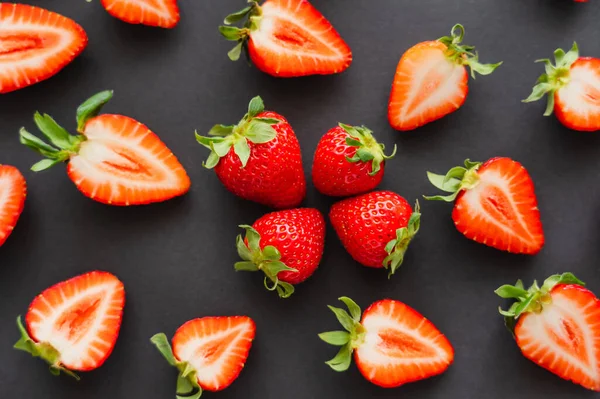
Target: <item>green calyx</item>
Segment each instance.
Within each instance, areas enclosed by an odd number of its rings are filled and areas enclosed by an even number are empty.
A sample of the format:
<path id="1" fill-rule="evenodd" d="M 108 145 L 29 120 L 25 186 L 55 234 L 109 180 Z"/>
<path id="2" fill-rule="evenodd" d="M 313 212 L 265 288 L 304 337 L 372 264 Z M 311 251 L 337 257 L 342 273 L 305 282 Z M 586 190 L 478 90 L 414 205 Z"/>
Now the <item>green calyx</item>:
<path id="1" fill-rule="evenodd" d="M 176 391 L 176 399 L 197 399 L 201 397 L 203 391 L 201 387 L 199 386 L 196 375 L 196 369 L 188 362 L 182 362 L 176 359 L 166 336 L 164 333 L 159 333 L 150 338 L 150 340 L 157 348 L 170 365 L 177 368 L 179 372 L 177 380 Z"/>
<path id="2" fill-rule="evenodd" d="M 444 175 L 440 175 L 429 172 L 426 173 L 429 180 L 434 186 L 443 191 L 451 193 L 451 194 L 444 196 L 439 195 L 433 196 L 424 196 L 425 199 L 430 200 L 434 200 L 450 202 L 454 201 L 459 192 L 463 190 L 468 190 L 476 187 L 480 179 L 477 172 L 482 163 L 478 162 L 471 162 L 468 158 L 464 163 L 465 167 L 455 167 L 451 169 Z"/>
<path id="3" fill-rule="evenodd" d="M 41 171 L 49 168 L 57 164 L 68 160 L 79 152 L 80 146 L 87 138 L 82 134 L 87 122 L 92 118 L 98 115 L 103 106 L 112 98 L 113 91 L 103 91 L 91 97 L 78 107 L 76 115 L 77 126 L 77 130 L 80 134 L 72 135 L 65 129 L 56 123 L 51 116 L 37 112 L 34 115 L 34 121 L 41 133 L 46 137 L 50 144 L 28 132 L 25 128 L 20 128 L 20 142 L 46 158 L 31 166 L 33 171 Z"/>
<path id="4" fill-rule="evenodd" d="M 269 142 L 277 136 L 277 131 L 271 126 L 282 122 L 281 120 L 272 118 L 260 118 L 256 116 L 264 111 L 264 104 L 260 96 L 256 96 L 249 103 L 248 111 L 237 125 L 215 125 L 208 133 L 209 137 L 199 135 L 196 131 L 195 135 L 198 143 L 211 150 L 209 157 L 202 165 L 208 169 L 215 168 L 221 158 L 227 155 L 232 147 L 241 162 L 243 168 L 245 167 L 250 156 L 250 147 L 248 143 L 260 144 Z"/>
<path id="5" fill-rule="evenodd" d="M 383 162 L 394 157 L 397 149 L 396 144 L 390 156 L 384 154 L 385 146 L 377 141 L 372 135 L 372 131 L 364 126 L 360 127 L 356 126 L 350 126 L 339 122 L 339 126 L 346 131 L 350 137 L 346 137 L 346 144 L 350 146 L 357 147 L 356 153 L 351 157 L 346 157 L 347 161 L 352 163 L 363 162 L 372 162 L 372 170 L 368 174 L 372 176 L 377 174 L 380 170 Z"/>
<path id="6" fill-rule="evenodd" d="M 243 9 L 227 16 L 224 21 L 225 25 L 219 27 L 219 31 L 227 40 L 237 42 L 236 46 L 228 52 L 228 57 L 233 61 L 237 61 L 240 57 L 242 50 L 243 50 L 247 53 L 247 43 L 250 33 L 258 29 L 262 18 L 262 11 L 256 0 L 248 0 L 249 5 Z M 247 19 L 241 27 L 229 26 L 245 19 Z"/>
<path id="7" fill-rule="evenodd" d="M 470 67 L 472 79 L 476 78 L 475 71 L 481 75 L 489 75 L 498 67 L 502 64 L 502 62 L 491 64 L 483 64 L 478 61 L 478 53 L 474 51 L 476 47 L 467 45 L 461 44 L 465 33 L 464 27 L 460 24 L 455 24 L 452 29 L 450 36 L 446 36 L 436 39 L 448 47 L 446 54 L 449 60 L 460 65 L 464 65 Z"/>
<path id="8" fill-rule="evenodd" d="M 547 105 L 543 116 L 548 116 L 552 114 L 554 107 L 554 96 L 557 91 L 569 83 L 570 79 L 570 70 L 571 66 L 579 57 L 578 45 L 574 43 L 571 49 L 566 53 L 560 48 L 554 51 L 555 64 L 549 59 L 539 59 L 534 62 L 543 62 L 545 65 L 545 73 L 539 77 L 529 97 L 522 101 L 527 103 L 536 101 L 547 95 Z"/>
<path id="9" fill-rule="evenodd" d="M 383 267 L 389 270 L 388 277 L 389 279 L 403 263 L 404 257 L 410 243 L 419 230 L 420 226 L 420 221 L 421 215 L 419 202 L 417 201 L 415 205 L 414 211 L 409 219 L 407 227 L 400 228 L 396 230 L 396 238 L 388 242 L 385 248 L 388 255 L 383 262 Z"/>
<path id="10" fill-rule="evenodd" d="M 61 372 L 74 378 L 80 380 L 79 376 L 70 370 L 61 365 L 60 358 L 60 354 L 53 346 L 48 343 L 37 343 L 31 338 L 22 323 L 20 315 L 17 319 L 17 324 L 21 337 L 18 342 L 14 346 L 14 348 L 28 353 L 34 357 L 38 357 L 50 364 L 49 369 L 53 375 L 58 376 Z"/>
<path id="11" fill-rule="evenodd" d="M 361 318 L 361 309 L 353 300 L 347 297 L 340 297 L 339 300 L 343 302 L 348 308 L 348 312 L 344 309 L 328 306 L 331 311 L 335 314 L 337 319 L 346 331 L 335 331 L 325 332 L 318 335 L 320 339 L 329 344 L 336 346 L 340 346 L 341 348 L 334 358 L 326 362 L 332 369 L 339 372 L 345 371 L 350 367 L 353 351 L 364 343 L 366 334 L 366 330 L 360 322 Z"/>
<path id="12" fill-rule="evenodd" d="M 278 273 L 285 271 L 298 272 L 298 270 L 288 267 L 285 263 L 281 262 L 281 255 L 278 249 L 273 246 L 269 245 L 261 249 L 260 244 L 261 236 L 255 229 L 247 225 L 238 226 L 246 230 L 245 241 L 241 235 L 237 235 L 236 244 L 239 256 L 244 260 L 234 264 L 235 271 L 261 271 L 265 274 L 264 281 L 264 285 L 268 290 L 277 292 L 281 298 L 287 298 L 294 293 L 294 285 L 278 280 Z"/>
<path id="13" fill-rule="evenodd" d="M 564 273 L 551 276 L 546 279 L 540 288 L 536 281 L 526 290 L 521 280 L 519 280 L 513 285 L 504 285 L 493 291 L 500 297 L 506 299 L 514 299 L 516 300 L 507 311 L 503 310 L 500 306 L 499 310 L 500 314 L 504 316 L 506 326 L 512 334 L 517 320 L 523 313 L 532 312 L 540 314 L 543 311 L 544 307 L 552 303 L 550 292 L 556 285 L 563 284 L 573 284 L 583 286 L 586 284 L 570 273 Z"/>

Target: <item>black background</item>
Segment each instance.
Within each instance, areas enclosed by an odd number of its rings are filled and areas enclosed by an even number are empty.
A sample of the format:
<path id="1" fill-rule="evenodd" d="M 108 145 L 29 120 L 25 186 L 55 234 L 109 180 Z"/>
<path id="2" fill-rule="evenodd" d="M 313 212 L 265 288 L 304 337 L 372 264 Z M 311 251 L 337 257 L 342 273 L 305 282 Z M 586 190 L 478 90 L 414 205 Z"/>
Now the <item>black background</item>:
<path id="1" fill-rule="evenodd" d="M 553 118 L 542 117 L 544 104 L 521 104 L 543 68 L 532 60 L 550 56 L 556 47 L 569 48 L 576 39 L 584 55 L 600 56 L 600 1 L 580 5 L 569 0 L 356 0 L 312 2 L 334 25 L 353 50 L 354 62 L 342 75 L 285 80 L 272 78 L 241 62 L 233 63 L 225 56 L 232 44 L 221 39 L 216 29 L 226 14 L 244 7 L 242 0 L 182 0 L 180 25 L 172 31 L 128 25 L 109 16 L 97 1 L 28 0 L 74 19 L 85 28 L 91 40 L 85 52 L 60 74 L 41 84 L 0 97 L 0 162 L 20 167 L 30 186 L 25 210 L 14 233 L 0 250 L 0 398 L 137 398 L 173 398 L 176 375 L 147 340 L 161 330 L 169 336 L 186 320 L 207 315 L 250 315 L 257 323 L 257 336 L 245 369 L 228 390 L 205 397 L 234 398 L 477 398 L 588 398 L 594 394 L 560 379 L 523 358 L 496 311 L 503 302 L 492 293 L 497 286 L 522 278 L 527 282 L 570 270 L 600 293 L 598 269 L 600 198 L 600 136 L 568 131 Z M 317 272 L 286 301 L 263 289 L 260 275 L 234 273 L 236 225 L 252 222 L 270 209 L 234 198 L 201 163 L 209 154 L 194 141 L 194 129 L 204 133 L 215 123 L 234 123 L 244 114 L 249 99 L 260 93 L 267 107 L 287 117 L 300 140 L 307 177 L 318 138 L 339 121 L 369 126 L 383 143 L 399 147 L 380 188 L 394 190 L 412 202 L 421 195 L 436 192 L 426 179 L 425 170 L 443 172 L 467 158 L 482 161 L 494 156 L 509 156 L 525 164 L 535 182 L 547 243 L 538 257 L 513 256 L 469 241 L 453 228 L 450 204 L 422 202 L 422 227 L 400 271 L 388 282 L 385 271 L 360 267 L 343 249 L 330 226 L 323 261 Z M 183 198 L 148 207 L 122 208 L 101 205 L 82 196 L 66 176 L 64 165 L 36 175 L 28 169 L 39 157 L 18 143 L 18 129 L 23 125 L 35 132 L 32 117 L 35 109 L 52 115 L 67 128 L 74 129 L 74 109 L 89 96 L 104 89 L 115 89 L 115 96 L 104 112 L 128 115 L 147 125 L 163 139 L 185 166 L 193 182 L 191 192 Z M 335 349 L 318 340 L 316 333 L 337 328 L 334 315 L 325 307 L 343 294 L 354 298 L 363 308 L 386 296 L 406 302 L 430 319 L 451 340 L 456 352 L 454 365 L 442 376 L 388 391 L 364 381 L 354 366 L 346 373 L 335 373 L 322 363 L 335 355 Z M 52 284 L 94 269 L 113 272 L 125 282 L 127 298 L 122 330 L 113 354 L 102 368 L 84 375 L 81 382 L 51 376 L 42 362 L 10 347 L 19 338 L 14 322 L 17 314 L 24 314 L 34 296 Z M 466 43 L 478 46 L 482 62 L 505 62 L 494 74 L 471 81 L 468 99 L 459 112 L 411 133 L 396 132 L 386 123 L 387 99 L 400 54 L 417 42 L 442 37 L 458 21 L 466 26 Z M 333 200 L 317 193 L 310 183 L 305 204 L 326 213 Z"/>

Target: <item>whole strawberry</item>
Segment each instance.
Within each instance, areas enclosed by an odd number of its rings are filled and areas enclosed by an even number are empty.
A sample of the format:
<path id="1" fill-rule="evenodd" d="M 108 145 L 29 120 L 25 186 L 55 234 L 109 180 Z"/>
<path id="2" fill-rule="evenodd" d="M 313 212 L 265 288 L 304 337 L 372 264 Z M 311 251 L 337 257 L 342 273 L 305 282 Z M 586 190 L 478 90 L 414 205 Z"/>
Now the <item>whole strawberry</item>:
<path id="1" fill-rule="evenodd" d="M 299 143 L 292 128 L 284 117 L 274 112 L 265 111 L 262 99 L 257 96 L 250 101 L 248 112 L 237 125 L 216 125 L 208 133 L 211 137 L 196 135 L 197 142 L 212 150 L 204 166 L 209 169 L 214 168 L 218 177 L 226 188 L 239 197 L 279 209 L 291 208 L 299 205 L 305 197 L 306 186 Z"/>
<path id="2" fill-rule="evenodd" d="M 368 267 L 389 269 L 389 277 L 393 274 L 402 263 L 409 244 L 420 228 L 420 211 L 418 202 L 416 203 L 414 212 L 408 202 L 402 197 L 395 193 L 388 191 L 377 191 L 337 202 L 331 208 L 329 216 L 333 226 L 344 247 L 355 260 L 363 265 Z"/>
<path id="3" fill-rule="evenodd" d="M 309 208 L 300 208 L 270 213 L 258 219 L 252 226 L 244 225 L 239 226 L 246 230 L 245 238 L 239 235 L 236 242 L 239 256 L 244 260 L 235 264 L 235 270 L 240 271 L 262 271 L 265 275 L 264 283 L 266 288 L 272 291 L 276 290 L 281 298 L 288 298 L 294 291 L 294 285 L 301 283 L 311 276 L 318 267 L 323 253 L 325 236 L 325 225 L 324 218 L 318 210 Z"/>
<path id="4" fill-rule="evenodd" d="M 318 191 L 328 196 L 351 196 L 371 191 L 380 184 L 384 174 L 385 160 L 390 159 L 395 155 L 396 149 L 388 157 L 384 153 L 384 145 L 377 142 L 373 136 L 372 131 L 365 127 L 354 127 L 340 123 L 338 127 L 331 129 L 323 136 L 318 145 L 314 157 L 312 173 L 313 182 Z"/>

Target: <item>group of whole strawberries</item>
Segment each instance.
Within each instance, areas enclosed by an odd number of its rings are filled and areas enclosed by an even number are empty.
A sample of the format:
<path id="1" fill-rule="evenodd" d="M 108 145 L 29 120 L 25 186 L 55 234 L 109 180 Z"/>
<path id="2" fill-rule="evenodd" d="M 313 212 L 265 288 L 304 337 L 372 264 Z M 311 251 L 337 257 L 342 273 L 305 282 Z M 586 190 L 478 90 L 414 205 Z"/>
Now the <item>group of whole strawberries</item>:
<path id="1" fill-rule="evenodd" d="M 295 286 L 313 275 L 320 262 L 325 242 L 325 217 L 316 209 L 298 207 L 305 198 L 306 184 L 299 142 L 290 124 L 282 115 L 266 110 L 260 97 L 251 99 L 247 113 L 235 125 L 214 125 L 207 137 L 196 134 L 197 141 L 211 152 L 203 166 L 214 171 L 224 186 L 237 196 L 278 209 L 241 228 L 246 232 L 235 240 L 240 259 L 234 270 L 264 272 L 264 286 L 284 298 L 291 296 Z M 114 93 L 105 90 L 84 102 L 76 111 L 77 134 L 71 134 L 46 114 L 35 113 L 34 121 L 46 141 L 21 128 L 20 142 L 45 157 L 31 168 L 37 172 L 66 161 L 68 176 L 85 196 L 105 204 L 124 206 L 161 202 L 186 193 L 192 184 L 182 165 L 160 139 L 144 125 L 126 116 L 99 113 Z M 374 191 L 384 176 L 387 161 L 396 153 L 387 154 L 368 128 L 339 123 L 324 135 L 317 146 L 312 167 L 312 184 L 325 196 L 346 197 L 333 205 L 328 216 L 343 246 L 357 262 L 367 267 L 387 269 L 390 277 L 402 263 L 408 247 L 420 228 L 420 203 L 412 207 L 401 195 L 388 191 Z M 525 356 L 558 376 L 600 392 L 600 301 L 571 273 L 563 273 L 526 288 L 521 281 L 496 289 L 498 296 L 515 301 L 507 311 L 499 310 Z M 48 362 L 53 373 L 95 370 L 108 358 L 117 340 L 125 301 L 124 285 L 111 273 L 94 271 L 60 283 L 42 292 L 32 301 L 23 323 L 17 319 L 22 338 L 14 346 Z M 348 369 L 353 355 L 363 377 L 381 387 L 394 387 L 442 373 L 453 362 L 454 350 L 449 341 L 430 321 L 402 302 L 386 299 L 373 303 L 364 313 L 351 298 L 340 297 L 348 311 L 329 306 L 345 330 L 320 333 L 321 340 L 342 348 L 327 364 L 337 372 Z M 521 163 L 499 156 L 483 163 L 468 161 L 442 175 L 427 172 L 428 181 L 447 195 L 428 196 L 424 199 L 454 202 L 452 217 L 457 229 L 469 239 L 512 253 L 534 255 L 542 249 L 544 238 L 533 182 Z M 261 5 L 251 0 L 246 8 L 227 17 L 219 32 L 237 44 L 228 54 L 235 61 L 244 51 L 258 69 L 280 78 L 343 72 L 352 62 L 352 52 L 328 21 L 307 0 L 267 0 Z M 412 130 L 457 110 L 467 98 L 468 66 L 472 73 L 489 74 L 501 64 L 480 64 L 474 47 L 462 44 L 464 28 L 457 24 L 448 36 L 418 44 L 406 51 L 398 64 L 389 101 L 389 123 L 398 130 Z M 83 51 L 88 41 L 84 30 L 72 20 L 43 9 L 21 4 L 0 3 L 0 94 L 16 90 L 53 76 Z M 255 335 L 255 323 L 247 316 L 195 318 L 177 329 L 170 345 L 164 333 L 151 338 L 166 360 L 179 371 L 177 397 L 198 398 L 203 390 L 218 391 L 230 385 L 242 371 Z M 546 69 L 526 102 L 548 97 L 547 115 L 554 112 L 564 125 L 575 130 L 600 131 L 600 59 L 579 57 L 576 44 L 570 51 L 555 50 L 555 63 L 543 59 Z M 108 12 L 125 21 L 172 29 L 180 20 L 176 0 L 101 0 Z M 16 225 L 25 203 L 26 181 L 13 166 L 0 165 L 0 246 Z M 230 26 L 245 19 L 242 28 Z"/>

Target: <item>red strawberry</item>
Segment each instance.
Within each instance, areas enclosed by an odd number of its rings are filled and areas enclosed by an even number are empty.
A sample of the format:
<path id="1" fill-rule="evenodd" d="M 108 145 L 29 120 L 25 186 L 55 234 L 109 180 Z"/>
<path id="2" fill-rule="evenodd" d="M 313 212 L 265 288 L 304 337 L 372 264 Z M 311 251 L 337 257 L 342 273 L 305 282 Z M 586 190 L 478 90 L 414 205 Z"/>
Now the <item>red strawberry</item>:
<path id="1" fill-rule="evenodd" d="M 428 378 L 443 373 L 454 361 L 454 350 L 447 338 L 428 320 L 412 308 L 401 302 L 389 299 L 380 300 L 372 304 L 364 313 L 361 321 L 361 308 L 347 296 L 339 299 L 348 307 L 349 313 L 342 309 L 329 306 L 346 331 L 335 331 L 322 333 L 318 336 L 327 343 L 342 347 L 336 356 L 326 363 L 334 370 L 339 372 L 347 370 L 350 366 L 352 353 L 361 374 L 373 384 L 386 388 L 393 388 L 408 383 Z"/>
<path id="2" fill-rule="evenodd" d="M 514 286 L 508 285 L 502 286 L 495 291 L 501 298 L 516 299 L 508 311 L 499 310 L 505 318 L 505 323 L 513 335 L 524 356 L 553 373 L 593 391 L 600 391 L 600 300 L 590 291 L 583 287 L 584 283 L 579 280 L 571 273 L 565 273 L 561 275 L 554 275 L 548 278 L 540 288 L 536 281 L 527 291 L 524 287 L 522 281 L 518 280 Z"/>
<path id="3" fill-rule="evenodd" d="M 320 262 L 324 250 L 325 230 L 324 218 L 318 210 L 307 208 L 300 208 L 266 214 L 257 220 L 252 226 L 244 225 L 239 226 L 246 230 L 246 237 L 238 236 L 236 241 L 238 254 L 244 260 L 235 264 L 235 270 L 240 271 L 261 271 L 265 273 L 264 283 L 266 288 L 272 291 L 276 290 L 281 298 L 288 298 L 294 291 L 294 286 L 308 279 L 316 270 Z"/>
<path id="4" fill-rule="evenodd" d="M 218 177 L 226 188 L 239 197 L 279 209 L 297 207 L 306 195 L 306 185 L 299 143 L 292 128 L 284 117 L 271 111 L 264 111 L 264 106 L 261 98 L 257 96 L 250 101 L 248 112 L 237 125 L 216 125 L 208 133 L 211 137 L 204 137 L 196 134 L 197 141 L 212 151 L 204 166 L 209 169 L 214 168 Z"/>
<path id="5" fill-rule="evenodd" d="M 545 63 L 546 73 L 541 75 L 530 96 L 524 102 L 537 101 L 548 94 L 547 107 L 544 116 L 550 116 L 553 111 L 560 122 L 568 128 L 579 131 L 595 131 L 600 130 L 600 58 L 580 57 L 576 42 L 571 49 L 567 54 L 561 49 L 557 49 L 554 53 L 556 65 L 553 65 L 550 59 L 537 60 Z"/>
<path id="6" fill-rule="evenodd" d="M 67 171 L 70 178 L 84 195 L 101 203 L 124 206 L 145 204 L 164 201 L 184 194 L 190 189 L 190 180 L 182 166 L 171 152 L 159 138 L 144 125 L 128 117 L 108 114 L 97 116 L 104 104 L 112 98 L 112 90 L 96 94 L 77 109 L 78 135 L 71 135 L 48 115 L 36 113 L 34 117 L 36 125 L 52 144 L 47 144 L 22 128 L 20 132 L 21 143 L 40 153 L 47 158 L 34 165 L 31 170 L 40 171 L 64 161 L 68 161 Z"/>
<path id="7" fill-rule="evenodd" d="M 101 0 L 102 5 L 110 15 L 123 21 L 132 24 L 141 24 L 149 26 L 165 28 L 174 28 L 180 20 L 179 7 L 178 9 L 177 0 Z"/>
<path id="8" fill-rule="evenodd" d="M 15 348 L 29 353 L 35 357 L 39 357 L 50 364 L 50 371 L 57 376 L 61 372 L 79 379 L 72 371 L 89 371 L 100 367 L 110 355 L 115 345 L 120 329 L 125 298 L 124 286 L 118 278 L 107 272 L 93 271 L 57 284 L 45 290 L 33 300 L 25 317 L 27 330 L 22 325 L 20 315 L 17 322 L 22 338 L 15 344 Z"/>
<path id="9" fill-rule="evenodd" d="M 396 145 L 392 154 L 387 157 L 384 153 L 384 145 L 377 142 L 368 128 L 364 127 L 354 127 L 340 123 L 338 127 L 329 130 L 322 138 L 317 147 L 313 163 L 312 176 L 315 187 L 323 194 L 333 196 L 348 196 L 360 194 L 374 189 L 381 181 L 384 174 L 385 160 L 390 159 L 395 155 Z"/>
<path id="10" fill-rule="evenodd" d="M 87 46 L 88 39 L 84 29 L 72 20 L 58 14 L 36 7 L 23 4 L 0 3 L 0 93 L 6 93 L 26 87 L 49 78 L 55 75 L 78 56 Z"/>
<path id="11" fill-rule="evenodd" d="M 351 50 L 323 15 L 306 0 L 266 0 L 261 7 L 256 0 L 249 0 L 250 5 L 242 10 L 226 17 L 225 24 L 230 25 L 247 17 L 247 21 L 242 29 L 230 26 L 222 26 L 218 29 L 225 38 L 239 43 L 227 54 L 232 61 L 238 60 L 242 51 L 245 50 L 256 67 L 267 74 L 278 77 L 294 77 L 310 75 L 323 75 L 339 73 L 347 69 L 353 60 Z"/>
<path id="12" fill-rule="evenodd" d="M 388 191 L 377 191 L 337 202 L 331 208 L 329 216 L 332 224 L 343 245 L 350 255 L 358 262 L 367 267 L 389 269 L 389 277 L 402 265 L 406 250 L 419 229 L 421 216 L 418 202 L 416 203 L 414 212 L 408 202 L 398 194 Z"/>
<path id="13" fill-rule="evenodd" d="M 245 365 L 255 334 L 256 328 L 253 320 L 245 316 L 234 316 L 232 317 L 206 317 L 192 320 L 187 322 L 178 329 L 172 340 L 172 349 L 165 334 L 161 333 L 155 335 L 150 339 L 168 362 L 179 370 L 179 376 L 177 382 L 177 398 L 199 398 L 203 390 L 212 391 L 221 391 L 230 386 L 237 378 Z"/>
<path id="14" fill-rule="evenodd" d="M 461 44 L 464 34 L 464 29 L 462 25 L 458 24 L 452 28 L 451 36 L 443 37 L 435 41 L 428 41 L 420 43 L 411 48 L 403 55 L 398 64 L 391 92 L 388 109 L 388 118 L 392 127 L 398 130 L 405 131 L 412 130 L 443 117 L 455 111 L 461 107 L 466 99 L 468 91 L 468 82 L 467 65 L 471 70 L 471 75 L 475 80 L 475 72 L 484 75 L 490 74 L 502 63 L 490 64 L 480 64 L 473 46 Z"/>
<path id="15" fill-rule="evenodd" d="M 15 227 L 24 207 L 27 191 L 26 182 L 22 174 L 15 167 L 7 165 L 0 165 L 0 246 L 2 246 L 10 235 Z"/>
<path id="16" fill-rule="evenodd" d="M 533 183 L 528 173 L 521 164 L 508 158 L 496 157 L 484 163 L 465 161 L 465 167 L 454 167 L 444 176 L 428 172 L 428 178 L 435 187 L 452 194 L 445 196 L 424 197 L 430 200 L 455 201 L 452 217 L 457 229 L 467 237 L 477 242 L 508 252 L 534 255 L 540 251 L 544 243 L 544 236 Z"/>

